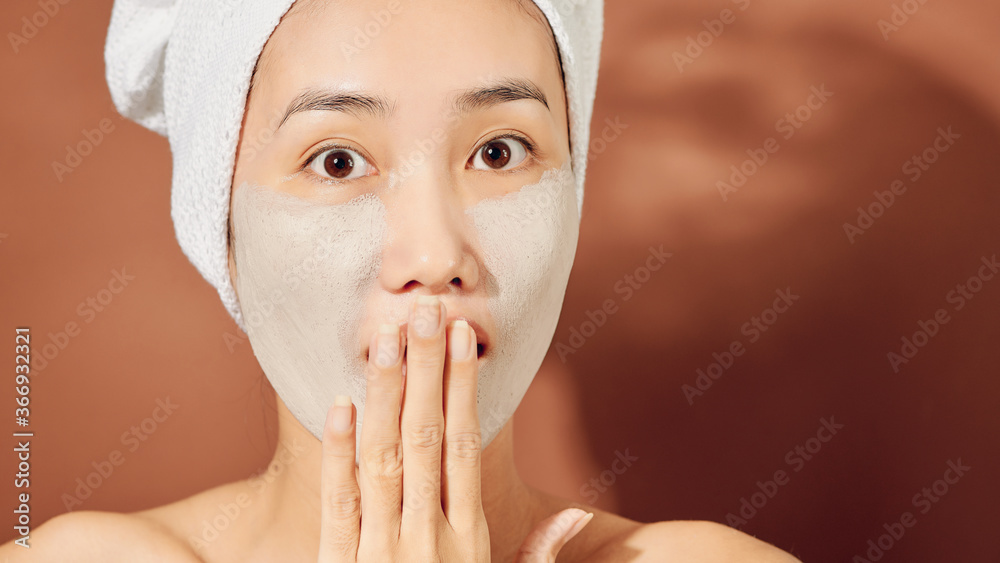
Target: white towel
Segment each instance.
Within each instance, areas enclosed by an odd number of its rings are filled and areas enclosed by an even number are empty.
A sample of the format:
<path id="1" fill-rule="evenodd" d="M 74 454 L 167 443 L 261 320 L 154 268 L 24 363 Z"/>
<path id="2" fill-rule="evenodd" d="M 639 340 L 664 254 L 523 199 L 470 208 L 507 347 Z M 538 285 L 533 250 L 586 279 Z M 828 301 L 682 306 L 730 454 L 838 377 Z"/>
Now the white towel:
<path id="1" fill-rule="evenodd" d="M 227 225 L 232 175 L 250 77 L 263 46 L 294 0 L 115 0 L 105 49 L 106 77 L 114 104 L 122 115 L 168 138 L 173 155 L 171 206 L 176 235 L 182 249 L 204 278 L 216 288 L 225 306 L 241 329 L 246 330 L 228 270 Z M 547 18 L 559 48 L 564 74 L 570 126 L 571 164 L 576 174 L 578 197 L 581 209 L 591 121 L 603 31 L 603 0 L 533 0 Z"/>

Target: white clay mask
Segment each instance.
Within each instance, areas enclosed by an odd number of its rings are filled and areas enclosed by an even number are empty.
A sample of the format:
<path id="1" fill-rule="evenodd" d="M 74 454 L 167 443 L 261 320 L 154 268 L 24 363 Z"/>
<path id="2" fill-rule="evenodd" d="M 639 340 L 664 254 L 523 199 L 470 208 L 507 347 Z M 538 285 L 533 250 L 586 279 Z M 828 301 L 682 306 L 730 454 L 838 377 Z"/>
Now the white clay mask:
<path id="1" fill-rule="evenodd" d="M 365 311 L 380 272 L 384 245 L 393 239 L 384 204 L 376 194 L 367 194 L 339 204 L 303 200 L 270 188 L 244 183 L 233 192 L 233 242 L 237 267 L 236 288 L 252 348 L 269 381 L 296 419 L 320 441 L 327 413 L 337 394 L 350 395 L 358 409 L 358 446 L 364 421 L 365 361 L 361 356 L 359 328 L 371 311 Z M 478 406 L 484 449 L 496 436 L 515 411 L 545 357 L 555 331 L 578 241 L 579 219 L 575 177 L 568 162 L 563 167 L 546 170 L 539 181 L 499 198 L 485 199 L 466 210 L 466 218 L 474 228 L 485 267 L 487 305 L 497 332 L 480 366 Z M 415 295 L 406 295 L 404 314 Z M 376 322 L 395 322 L 381 317 Z"/>

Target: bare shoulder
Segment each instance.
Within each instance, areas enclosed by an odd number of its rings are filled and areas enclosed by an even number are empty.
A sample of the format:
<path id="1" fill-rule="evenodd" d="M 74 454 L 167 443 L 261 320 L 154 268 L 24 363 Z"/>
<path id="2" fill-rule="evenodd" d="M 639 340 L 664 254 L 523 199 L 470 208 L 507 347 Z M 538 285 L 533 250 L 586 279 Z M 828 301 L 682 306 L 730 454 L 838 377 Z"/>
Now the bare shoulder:
<path id="1" fill-rule="evenodd" d="M 10 542 L 0 547 L 0 561 L 23 562 L 59 561 L 130 562 L 203 563 L 205 559 L 190 538 L 195 537 L 197 524 L 210 515 L 211 508 L 248 489 L 245 482 L 237 482 L 219 486 L 161 506 L 130 513 L 123 513 L 87 510 L 65 513 L 48 520 L 30 533 L 29 550 Z"/>
<path id="2" fill-rule="evenodd" d="M 535 490 L 535 494 L 541 501 L 542 510 L 536 520 L 566 508 L 575 507 L 594 512 L 594 518 L 581 532 L 567 543 L 557 556 L 557 561 L 597 563 L 612 562 L 645 563 L 667 561 L 683 561 L 689 563 L 717 563 L 734 561 L 753 563 L 802 563 L 799 559 L 772 545 L 725 525 L 707 521 L 664 521 L 652 523 L 643 523 L 588 505 L 581 504 Z"/>
<path id="3" fill-rule="evenodd" d="M 78 511 L 59 515 L 45 522 L 31 533 L 28 541 L 30 548 L 26 549 L 11 542 L 0 547 L 0 559 L 7 558 L 12 562 L 77 561 L 112 562 L 117 561 L 151 562 L 156 561 L 185 563 L 201 561 L 192 550 L 167 530 L 153 520 L 134 514 L 93 511 Z"/>
<path id="4" fill-rule="evenodd" d="M 755 563 L 802 563 L 797 558 L 763 541 L 724 525 L 706 521 L 665 521 L 636 525 L 606 542 L 603 546 L 588 557 L 587 561 L 627 561 L 634 563 L 673 560 L 700 563 L 737 561 Z"/>

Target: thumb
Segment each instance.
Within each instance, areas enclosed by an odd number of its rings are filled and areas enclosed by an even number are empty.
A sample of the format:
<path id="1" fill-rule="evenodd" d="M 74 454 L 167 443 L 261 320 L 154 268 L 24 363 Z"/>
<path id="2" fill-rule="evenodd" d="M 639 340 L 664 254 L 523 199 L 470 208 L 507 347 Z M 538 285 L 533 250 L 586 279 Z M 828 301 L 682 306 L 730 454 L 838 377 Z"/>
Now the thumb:
<path id="1" fill-rule="evenodd" d="M 557 513 L 540 522 L 526 538 L 520 547 L 515 562 L 520 563 L 554 563 L 556 556 L 563 546 L 586 526 L 595 515 L 578 508 L 570 508 Z"/>

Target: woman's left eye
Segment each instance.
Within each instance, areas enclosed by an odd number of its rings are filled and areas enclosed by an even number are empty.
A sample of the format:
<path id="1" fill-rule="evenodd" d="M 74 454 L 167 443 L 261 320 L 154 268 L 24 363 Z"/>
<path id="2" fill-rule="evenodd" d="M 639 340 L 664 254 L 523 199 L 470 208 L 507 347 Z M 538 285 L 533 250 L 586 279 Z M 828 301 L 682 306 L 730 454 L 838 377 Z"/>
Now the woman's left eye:
<path id="1" fill-rule="evenodd" d="M 482 170 L 502 170 L 516 167 L 527 157 L 528 151 L 523 142 L 511 137 L 502 137 L 489 141 L 479 148 L 473 158 L 473 167 Z"/>
<path id="2" fill-rule="evenodd" d="M 308 165 L 314 172 L 324 178 L 336 180 L 345 180 L 357 178 L 368 175 L 370 166 L 362 155 L 353 150 L 341 147 L 334 147 L 318 154 L 312 158 Z"/>

